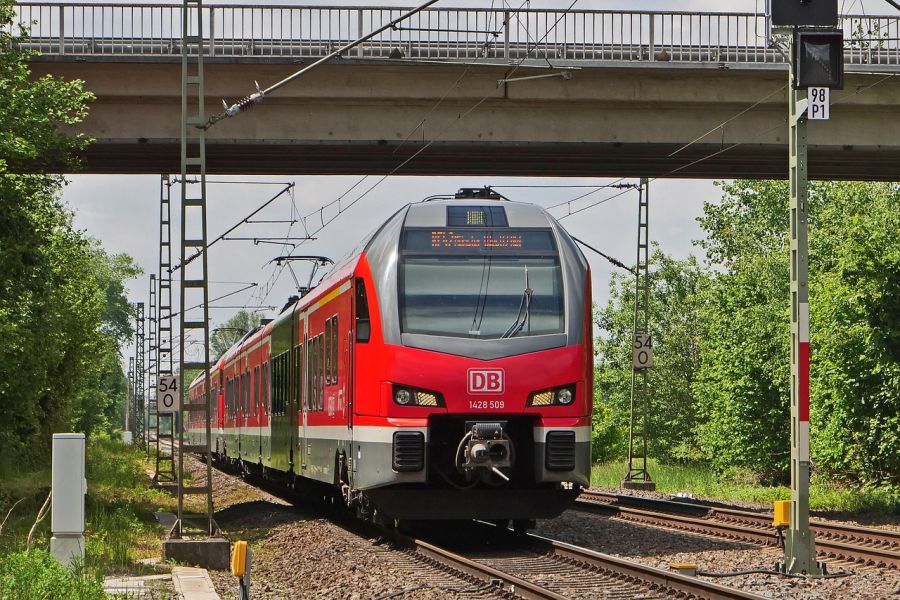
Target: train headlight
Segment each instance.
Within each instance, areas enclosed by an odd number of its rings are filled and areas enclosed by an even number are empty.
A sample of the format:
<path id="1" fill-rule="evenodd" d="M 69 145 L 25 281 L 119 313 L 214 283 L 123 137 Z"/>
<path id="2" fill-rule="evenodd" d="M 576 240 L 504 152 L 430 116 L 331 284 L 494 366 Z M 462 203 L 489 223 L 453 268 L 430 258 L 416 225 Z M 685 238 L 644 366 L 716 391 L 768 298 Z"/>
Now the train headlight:
<path id="1" fill-rule="evenodd" d="M 442 395 L 436 392 L 408 387 L 399 385 L 395 385 L 393 389 L 393 395 L 395 403 L 402 406 L 442 407 L 445 406 Z"/>
<path id="2" fill-rule="evenodd" d="M 436 394 L 430 392 L 420 391 L 416 391 L 416 404 L 420 406 L 426 406 L 435 407 L 439 405 L 438 398 Z"/>
<path id="3" fill-rule="evenodd" d="M 533 395 L 532 396 L 529 403 L 532 406 L 548 406 L 553 404 L 554 395 L 552 390 L 545 390 L 547 391 L 540 392 Z"/>
<path id="4" fill-rule="evenodd" d="M 575 390 L 574 385 L 570 385 L 556 388 L 547 389 L 532 393 L 529 397 L 527 406 L 534 407 L 539 407 L 559 405 L 566 406 L 570 405 L 574 402 L 575 396 Z"/>
<path id="5" fill-rule="evenodd" d="M 396 390 L 394 397 L 397 403 L 401 405 L 408 405 L 412 400 L 412 394 L 409 389 L 404 388 L 400 388 Z"/>

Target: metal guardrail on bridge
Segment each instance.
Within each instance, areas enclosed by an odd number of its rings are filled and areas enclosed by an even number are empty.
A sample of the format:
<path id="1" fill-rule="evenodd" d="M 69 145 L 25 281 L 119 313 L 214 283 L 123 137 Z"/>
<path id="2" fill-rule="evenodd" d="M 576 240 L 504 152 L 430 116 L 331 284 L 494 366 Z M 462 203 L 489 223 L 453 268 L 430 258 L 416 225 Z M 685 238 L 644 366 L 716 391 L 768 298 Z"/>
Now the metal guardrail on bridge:
<path id="1" fill-rule="evenodd" d="M 585 64 L 612 62 L 665 62 L 699 64 L 737 64 L 771 66 L 785 62 L 781 53 L 768 45 L 766 16 L 751 13 L 667 12 L 530 9 L 526 10 L 500 10 L 457 8 L 429 9 L 351 51 L 349 58 L 388 59 L 470 60 L 475 58 L 508 62 L 524 59 L 549 60 L 557 64 Z M 204 30 L 212 57 L 238 57 L 288 59 L 318 57 L 400 16 L 405 9 L 361 7 L 215 5 L 204 7 Z M 181 4 L 140 4 L 21 2 L 16 7 L 18 21 L 31 28 L 27 46 L 45 55 L 180 57 Z M 851 15 L 842 17 L 847 64 L 877 66 L 881 70 L 900 70 L 900 17 Z"/>

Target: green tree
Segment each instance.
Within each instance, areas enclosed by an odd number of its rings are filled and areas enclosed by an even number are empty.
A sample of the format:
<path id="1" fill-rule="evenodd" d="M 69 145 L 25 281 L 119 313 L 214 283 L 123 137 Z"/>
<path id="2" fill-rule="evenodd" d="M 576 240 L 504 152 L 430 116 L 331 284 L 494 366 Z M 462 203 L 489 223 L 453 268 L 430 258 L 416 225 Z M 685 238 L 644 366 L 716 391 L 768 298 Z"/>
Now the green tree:
<path id="1" fill-rule="evenodd" d="M 895 236 L 900 220 L 900 195 L 896 184 L 818 183 L 810 186 L 810 257 L 812 456 L 817 469 L 864 479 L 892 479 L 900 472 L 898 342 L 900 338 L 899 276 L 900 240 Z M 717 270 L 702 305 L 701 366 L 694 385 L 701 422 L 697 435 L 704 454 L 719 470 L 749 469 L 765 479 L 785 479 L 789 466 L 789 374 L 790 330 L 788 226 L 788 190 L 786 182 L 739 181 L 724 185 L 721 204 L 707 205 L 700 221 L 709 236 L 701 242 Z"/>
<path id="2" fill-rule="evenodd" d="M 661 460 L 696 459 L 698 455 L 693 431 L 695 427 L 695 403 L 692 386 L 699 363 L 699 293 L 709 277 L 694 257 L 679 261 L 656 249 L 650 257 L 650 311 L 649 320 L 654 348 L 654 367 L 649 371 L 650 405 L 650 455 Z M 604 460 L 627 455 L 632 363 L 631 341 L 633 332 L 634 304 L 634 279 L 632 275 L 614 274 L 610 284 L 610 301 L 595 314 L 601 332 L 596 344 L 597 355 L 595 384 L 598 407 L 594 414 L 594 444 L 595 458 Z"/>
<path id="3" fill-rule="evenodd" d="M 812 455 L 819 469 L 866 482 L 883 481 L 900 484 L 900 238 L 900 184 L 841 183 L 821 186 L 830 200 L 823 206 L 820 217 L 820 232 L 812 238 L 817 275 L 811 283 L 812 409 Z"/>
<path id="4" fill-rule="evenodd" d="M 87 433 L 103 424 L 116 395 L 121 392 L 121 373 L 115 341 L 127 335 L 129 330 L 116 313 L 123 297 L 122 278 L 127 277 L 130 259 L 106 256 L 91 239 L 73 227 L 71 214 L 59 198 L 65 179 L 48 171 L 77 169 L 80 153 L 90 141 L 69 131 L 85 118 L 91 96 L 78 80 L 67 82 L 48 76 L 32 80 L 27 62 L 31 54 L 20 49 L 27 33 L 14 20 L 13 4 L 8 0 L 0 0 L 0 133 L 0 341 L 0 444 L 3 461 L 21 467 L 21 456 L 40 461 L 47 456 L 51 432 L 80 427 Z M 102 386 L 98 371 L 107 375 Z M 108 398 L 97 392 L 105 388 Z"/>
<path id="5" fill-rule="evenodd" d="M 235 314 L 221 325 L 216 328 L 210 337 L 210 351 L 213 360 L 216 360 L 250 331 L 260 325 L 261 319 L 260 314 L 241 309 Z"/>
<path id="6" fill-rule="evenodd" d="M 27 59 L 34 54 L 21 49 L 19 44 L 27 38 L 27 25 L 15 22 L 14 1 L 0 0 L 0 76 L 0 174 L 50 172 L 66 171 L 78 165 L 78 153 L 90 142 L 84 136 L 70 134 L 63 128 L 81 123 L 87 115 L 88 104 L 94 96 L 84 91 L 81 80 L 63 81 L 48 75 L 37 79 L 31 79 Z M 19 182 L 26 186 L 31 185 L 42 191 L 50 183 L 60 184 L 60 176 L 39 175 Z M 5 194 L 3 198 L 9 200 L 14 197 Z"/>

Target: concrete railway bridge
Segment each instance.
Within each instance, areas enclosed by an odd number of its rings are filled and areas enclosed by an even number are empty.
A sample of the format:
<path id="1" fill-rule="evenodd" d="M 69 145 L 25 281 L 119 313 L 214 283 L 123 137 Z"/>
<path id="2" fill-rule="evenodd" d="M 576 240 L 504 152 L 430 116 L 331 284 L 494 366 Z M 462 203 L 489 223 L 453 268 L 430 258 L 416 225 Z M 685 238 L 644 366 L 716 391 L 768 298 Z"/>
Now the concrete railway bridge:
<path id="1" fill-rule="evenodd" d="M 573 10 L 498 10 L 436 7 L 419 14 L 279 91 L 249 113 L 220 123 L 208 131 L 207 150 L 209 173 L 325 174 L 378 173 L 418 174 L 467 174 L 573 176 L 787 177 L 787 67 L 783 54 L 767 36 L 767 18 L 757 14 Z M 16 7 L 21 21 L 30 23 L 34 73 L 83 79 L 98 98 L 80 130 L 96 139 L 85 157 L 91 173 L 161 173 L 179 170 L 181 4 L 21 3 Z M 208 114 L 254 91 L 254 80 L 265 87 L 333 49 L 399 17 L 401 8 L 246 5 L 205 6 L 206 104 Z M 899 180 L 900 164 L 900 17 L 844 16 L 846 88 L 832 94 L 832 119 L 810 127 L 810 174 L 813 178 Z"/>

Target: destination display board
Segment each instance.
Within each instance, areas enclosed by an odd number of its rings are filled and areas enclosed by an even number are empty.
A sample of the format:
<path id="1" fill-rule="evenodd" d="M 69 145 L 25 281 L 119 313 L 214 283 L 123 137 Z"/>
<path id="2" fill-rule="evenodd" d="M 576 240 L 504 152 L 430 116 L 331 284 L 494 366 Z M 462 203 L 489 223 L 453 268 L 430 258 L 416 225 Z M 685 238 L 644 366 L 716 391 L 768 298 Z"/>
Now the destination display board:
<path id="1" fill-rule="evenodd" d="M 551 231 L 545 230 L 486 229 L 425 228 L 405 230 L 401 249 L 407 253 L 444 254 L 555 254 L 555 245 Z"/>

